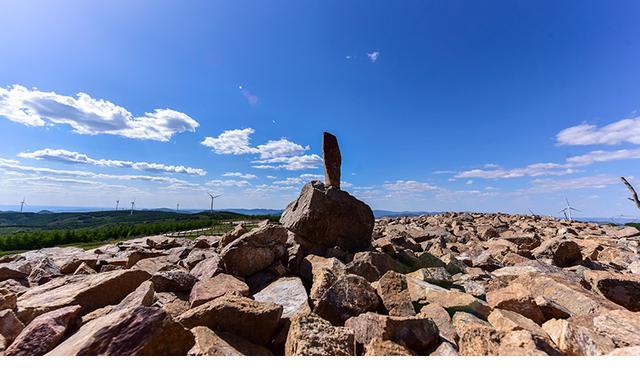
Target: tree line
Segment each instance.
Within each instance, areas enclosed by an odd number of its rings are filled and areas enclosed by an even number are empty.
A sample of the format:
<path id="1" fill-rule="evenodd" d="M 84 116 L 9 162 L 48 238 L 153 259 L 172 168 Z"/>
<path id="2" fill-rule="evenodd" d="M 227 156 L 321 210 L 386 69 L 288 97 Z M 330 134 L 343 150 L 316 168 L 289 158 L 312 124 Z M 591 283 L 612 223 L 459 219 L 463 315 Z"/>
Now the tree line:
<path id="1" fill-rule="evenodd" d="M 0 251 L 30 250 L 69 244 L 97 242 L 119 239 L 125 239 L 140 236 L 155 235 L 164 233 L 199 229 L 213 226 L 218 222 L 207 220 L 172 222 L 129 224 L 116 224 L 92 228 L 44 230 L 19 232 L 4 236 L 0 236 Z"/>

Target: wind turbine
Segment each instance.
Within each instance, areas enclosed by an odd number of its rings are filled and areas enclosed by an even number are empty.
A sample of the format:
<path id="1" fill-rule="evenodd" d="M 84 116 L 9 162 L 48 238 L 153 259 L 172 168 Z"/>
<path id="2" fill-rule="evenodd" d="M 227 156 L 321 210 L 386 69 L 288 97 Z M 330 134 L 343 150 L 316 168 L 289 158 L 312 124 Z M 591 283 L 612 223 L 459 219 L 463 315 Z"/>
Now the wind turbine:
<path id="1" fill-rule="evenodd" d="M 179 212 L 179 203 L 177 203 L 176 208 L 176 212 Z"/>
<path id="2" fill-rule="evenodd" d="M 215 196 L 210 193 L 207 194 L 211 197 L 210 212 L 210 214 L 213 214 L 214 206 L 214 199 L 219 197 L 223 195 L 222 194 L 218 195 L 215 195 Z"/>
<path id="3" fill-rule="evenodd" d="M 566 219 L 570 221 L 572 221 L 572 216 L 571 212 L 574 211 L 581 212 L 581 210 L 576 209 L 571 206 L 567 198 L 565 198 L 567 206 L 563 209 L 560 211 L 564 213 Z"/>
<path id="4" fill-rule="evenodd" d="M 130 215 L 133 215 L 134 208 L 135 206 L 135 198 L 131 203 L 131 210 Z"/>
<path id="5" fill-rule="evenodd" d="M 116 206 L 115 210 L 118 211 L 119 207 L 119 200 L 116 201 Z"/>
<path id="6" fill-rule="evenodd" d="M 20 213 L 24 212 L 23 211 L 23 208 L 25 204 L 25 198 L 23 198 L 23 199 L 20 203 Z"/>

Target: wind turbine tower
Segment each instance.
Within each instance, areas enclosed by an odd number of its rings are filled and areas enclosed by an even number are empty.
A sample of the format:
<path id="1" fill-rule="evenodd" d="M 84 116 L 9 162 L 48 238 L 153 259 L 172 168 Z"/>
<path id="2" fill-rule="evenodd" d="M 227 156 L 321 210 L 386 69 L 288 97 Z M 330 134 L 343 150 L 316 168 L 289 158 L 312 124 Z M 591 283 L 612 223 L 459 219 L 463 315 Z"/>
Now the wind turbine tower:
<path id="1" fill-rule="evenodd" d="M 23 211 L 23 208 L 25 204 L 25 198 L 23 198 L 23 199 L 20 203 L 20 213 L 24 212 Z"/>
<path id="2" fill-rule="evenodd" d="M 581 212 L 581 210 L 576 209 L 571 206 L 567 198 L 565 198 L 567 206 L 563 209 L 560 211 L 564 213 L 566 219 L 570 221 L 572 221 L 572 211 Z"/>
<path id="3" fill-rule="evenodd" d="M 118 211 L 119 207 L 119 200 L 116 201 L 116 206 L 115 211 Z"/>
<path id="4" fill-rule="evenodd" d="M 179 212 L 179 203 L 177 203 L 176 208 L 176 212 Z"/>
<path id="5" fill-rule="evenodd" d="M 133 213 L 135 205 L 135 200 L 131 202 L 131 210 L 130 215 L 133 215 Z"/>
<path id="6" fill-rule="evenodd" d="M 210 213 L 211 215 L 213 214 L 214 206 L 214 199 L 219 197 L 223 194 L 217 195 L 215 195 L 215 196 L 210 193 L 207 194 L 211 197 L 210 209 Z"/>

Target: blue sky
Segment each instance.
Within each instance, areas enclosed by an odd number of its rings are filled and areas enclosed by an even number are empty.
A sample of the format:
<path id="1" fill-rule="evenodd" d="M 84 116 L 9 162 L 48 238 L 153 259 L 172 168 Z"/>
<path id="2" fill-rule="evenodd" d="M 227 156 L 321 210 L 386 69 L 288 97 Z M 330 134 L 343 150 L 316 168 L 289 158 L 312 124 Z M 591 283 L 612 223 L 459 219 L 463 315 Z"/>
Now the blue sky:
<path id="1" fill-rule="evenodd" d="M 135 200 L 139 207 L 207 208 L 207 190 L 222 194 L 218 207 L 285 207 L 305 181 L 321 175 L 321 131 L 336 133 L 342 147 L 344 188 L 380 210 L 464 210 L 544 213 L 558 215 L 566 197 L 587 216 L 638 215 L 618 178 L 622 174 L 640 187 L 640 64 L 640 4 L 636 1 L 297 1 L 256 1 L 4 1 L 0 8 L 0 204 L 17 204 L 25 196 L 29 205 L 91 206 L 106 207 Z"/>

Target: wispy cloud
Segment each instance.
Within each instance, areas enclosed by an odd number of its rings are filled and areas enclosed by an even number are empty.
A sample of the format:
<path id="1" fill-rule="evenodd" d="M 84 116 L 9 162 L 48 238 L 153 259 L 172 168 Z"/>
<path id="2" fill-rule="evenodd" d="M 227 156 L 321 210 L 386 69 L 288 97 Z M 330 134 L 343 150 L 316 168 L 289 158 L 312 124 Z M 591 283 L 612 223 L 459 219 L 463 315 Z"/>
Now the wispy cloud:
<path id="1" fill-rule="evenodd" d="M 300 170 L 315 169 L 319 167 L 322 163 L 322 158 L 319 155 L 313 154 L 308 155 L 285 157 L 277 157 L 264 160 L 251 161 L 256 164 L 252 167 L 260 169 L 284 169 L 292 171 Z"/>
<path id="2" fill-rule="evenodd" d="M 494 179 L 504 179 L 526 177 L 553 176 L 561 176 L 576 173 L 575 169 L 571 168 L 572 165 L 552 163 L 535 163 L 522 168 L 506 169 L 476 169 L 460 172 L 455 175 L 454 178 L 471 178 Z"/>
<path id="3" fill-rule="evenodd" d="M 69 170 L 62 170 L 43 167 L 37 167 L 21 165 L 15 161 L 11 160 L 0 159 L 0 168 L 23 173 L 29 173 L 46 174 L 58 176 L 64 176 L 78 178 L 110 179 L 114 180 L 131 181 L 138 181 L 155 182 L 171 184 L 188 184 L 190 182 L 170 177 L 160 176 L 138 175 L 117 175 L 113 174 L 97 173 L 89 171 Z"/>
<path id="4" fill-rule="evenodd" d="M 69 163 L 74 163 L 91 165 L 103 167 L 130 168 L 135 170 L 151 172 L 158 172 L 193 175 L 198 176 L 204 176 L 207 172 L 203 169 L 181 166 L 183 165 L 167 165 L 159 163 L 139 162 L 105 159 L 94 159 L 85 154 L 61 149 L 54 149 L 47 148 L 31 152 L 23 152 L 18 154 L 19 157 L 40 160 L 45 160 Z"/>
<path id="5" fill-rule="evenodd" d="M 380 54 L 380 52 L 378 51 L 373 51 L 369 53 L 367 53 L 367 56 L 370 61 L 375 63 L 379 58 Z"/>
<path id="6" fill-rule="evenodd" d="M 20 85 L 15 85 L 0 89 L 0 115 L 14 122 L 33 127 L 41 127 L 51 125 L 69 125 L 76 133 L 88 135 L 108 134 L 121 136 L 129 138 L 163 141 L 169 141 L 174 134 L 185 132 L 194 132 L 199 124 L 186 114 L 170 109 L 156 109 L 141 116 L 134 116 L 126 109 L 106 100 L 96 99 L 85 93 L 78 93 L 76 97 L 62 95 L 52 92 L 46 92 L 35 89 L 29 89 Z"/>
<path id="7" fill-rule="evenodd" d="M 224 131 L 217 137 L 207 137 L 200 143 L 203 145 L 212 148 L 216 154 L 229 154 L 238 155 L 256 153 L 256 149 L 250 146 L 250 135 L 256 131 L 251 128 L 246 128 L 244 129 L 237 129 Z"/>
<path id="8" fill-rule="evenodd" d="M 567 179 L 536 179 L 531 182 L 533 186 L 530 189 L 524 190 L 524 192 L 539 193 L 543 192 L 548 193 L 560 192 L 570 190 L 596 188 L 603 188 L 620 182 L 619 177 L 608 175 L 597 175 L 595 176 L 589 176 Z"/>
<path id="9" fill-rule="evenodd" d="M 613 145 L 623 143 L 640 144 L 640 118 L 632 118 L 630 119 L 625 119 L 612 123 L 600 128 L 592 124 L 582 124 L 572 127 L 563 130 L 557 134 L 557 141 L 559 145 L 591 145 L 598 144 Z"/>
<path id="10" fill-rule="evenodd" d="M 626 148 L 621 150 L 611 151 L 602 151 L 604 150 L 593 151 L 583 155 L 575 156 L 567 158 L 567 162 L 578 165 L 587 165 L 598 162 L 603 162 L 619 160 L 630 159 L 640 159 L 640 149 L 627 150 Z"/>
<path id="11" fill-rule="evenodd" d="M 228 179 L 226 180 L 211 180 L 207 182 L 206 183 L 207 186 L 218 187 L 246 187 L 251 185 L 248 181 L 244 180 L 238 180 Z"/>
<path id="12" fill-rule="evenodd" d="M 257 178 L 257 176 L 253 174 L 244 173 L 238 172 L 228 172 L 221 175 L 224 177 L 236 177 L 246 179 L 253 179 Z"/>

